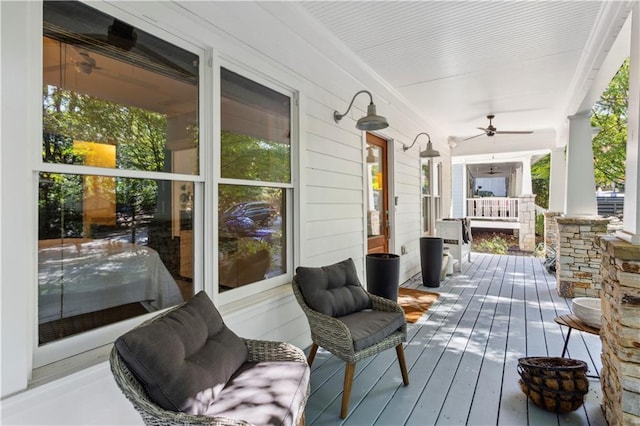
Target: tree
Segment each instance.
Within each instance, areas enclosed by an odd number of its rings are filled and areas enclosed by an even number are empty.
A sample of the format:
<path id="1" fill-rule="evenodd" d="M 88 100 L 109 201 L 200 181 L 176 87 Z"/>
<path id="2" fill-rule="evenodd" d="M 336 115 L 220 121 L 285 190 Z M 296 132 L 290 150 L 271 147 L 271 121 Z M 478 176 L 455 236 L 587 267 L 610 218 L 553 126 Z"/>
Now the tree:
<path id="1" fill-rule="evenodd" d="M 550 154 L 547 154 L 531 166 L 532 186 L 533 191 L 536 196 L 536 204 L 544 208 L 548 208 L 549 196 L 550 161 Z"/>
<path id="2" fill-rule="evenodd" d="M 626 59 L 600 98 L 592 108 L 591 126 L 602 129 L 593 141 L 594 168 L 596 185 L 601 188 L 624 188 L 625 176 L 625 166 L 627 131 L 629 72 L 629 59 Z"/>
<path id="3" fill-rule="evenodd" d="M 623 189 L 625 180 L 625 166 L 627 131 L 629 70 L 629 59 L 626 59 L 598 101 L 594 104 L 592 111 L 591 126 L 601 128 L 600 132 L 593 140 L 594 169 L 596 185 L 601 188 L 612 188 L 615 184 L 616 188 Z M 550 165 L 550 157 L 548 154 L 531 167 L 533 191 L 536 195 L 536 204 L 548 208 Z"/>

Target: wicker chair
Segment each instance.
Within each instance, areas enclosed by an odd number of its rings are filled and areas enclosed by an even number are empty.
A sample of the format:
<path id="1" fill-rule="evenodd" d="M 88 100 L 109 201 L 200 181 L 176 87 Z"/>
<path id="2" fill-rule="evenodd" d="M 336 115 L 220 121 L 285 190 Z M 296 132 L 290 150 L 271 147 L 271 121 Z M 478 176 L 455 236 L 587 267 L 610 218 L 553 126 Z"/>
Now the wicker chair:
<path id="1" fill-rule="evenodd" d="M 115 346 L 110 353 L 110 364 L 112 373 L 117 384 L 126 397 L 130 401 L 141 416 L 146 425 L 217 425 L 234 426 L 239 425 L 248 426 L 252 423 L 234 418 L 220 417 L 214 417 L 202 415 L 194 415 L 166 410 L 160 407 L 150 399 L 142 384 L 128 368 Z M 248 349 L 248 358 L 246 362 L 263 362 L 276 361 L 307 362 L 303 352 L 298 348 L 288 343 L 247 339 L 242 338 Z M 305 407 L 309 392 L 308 384 L 305 394 L 296 410 L 291 413 L 293 425 L 304 425 L 305 421 L 304 414 Z M 176 309 L 175 308 L 163 314 L 143 323 L 140 327 Z"/>
<path id="2" fill-rule="evenodd" d="M 313 342 L 307 360 L 309 367 L 313 363 L 318 347 L 322 347 L 334 355 L 346 362 L 343 389 L 343 393 L 340 417 L 344 419 L 347 415 L 350 396 L 356 363 L 361 360 L 387 349 L 395 347 L 399 363 L 404 385 L 408 385 L 409 381 L 402 342 L 406 341 L 407 328 L 406 323 L 399 329 L 394 331 L 382 340 L 359 351 L 355 350 L 350 330 L 341 320 L 314 310 L 307 304 L 301 291 L 297 276 L 294 276 L 292 284 L 293 292 L 307 319 L 310 327 L 311 337 Z M 390 300 L 367 292 L 372 304 L 372 310 L 405 313 L 398 304 Z"/>

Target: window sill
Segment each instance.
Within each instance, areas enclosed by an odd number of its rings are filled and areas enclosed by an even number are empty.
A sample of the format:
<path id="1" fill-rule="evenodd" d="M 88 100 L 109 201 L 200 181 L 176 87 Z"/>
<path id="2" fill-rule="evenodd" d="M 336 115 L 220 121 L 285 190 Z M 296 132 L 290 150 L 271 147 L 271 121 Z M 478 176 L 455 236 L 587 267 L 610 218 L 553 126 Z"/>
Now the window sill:
<path id="1" fill-rule="evenodd" d="M 97 365 L 108 361 L 109 354 L 113 345 L 108 344 L 97 348 L 36 368 L 32 372 L 32 376 L 27 388 L 29 390 L 65 377 Z"/>

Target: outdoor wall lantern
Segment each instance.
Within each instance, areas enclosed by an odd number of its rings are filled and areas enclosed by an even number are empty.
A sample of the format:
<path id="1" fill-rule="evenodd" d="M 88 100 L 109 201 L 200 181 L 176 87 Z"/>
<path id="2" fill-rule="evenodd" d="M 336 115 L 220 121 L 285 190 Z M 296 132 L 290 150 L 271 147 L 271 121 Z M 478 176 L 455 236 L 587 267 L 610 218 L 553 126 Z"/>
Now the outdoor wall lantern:
<path id="1" fill-rule="evenodd" d="M 424 135 L 428 136 L 428 141 L 426 149 L 420 153 L 420 158 L 430 158 L 439 157 L 440 153 L 437 150 L 433 149 L 432 143 L 430 139 L 430 135 L 425 132 L 420 132 L 414 139 L 410 146 L 403 146 L 403 151 L 406 151 L 413 147 L 417 140 L 419 136 Z"/>
<path id="2" fill-rule="evenodd" d="M 366 90 L 361 90 L 354 95 L 346 112 L 340 115 L 337 110 L 334 113 L 334 119 L 336 123 L 339 123 L 342 118 L 349 112 L 357 96 L 362 93 L 367 93 L 371 99 L 367 109 L 367 115 L 359 119 L 356 124 L 356 128 L 360 130 L 380 130 L 388 127 L 388 123 L 385 117 L 377 115 L 375 105 L 371 93 Z"/>

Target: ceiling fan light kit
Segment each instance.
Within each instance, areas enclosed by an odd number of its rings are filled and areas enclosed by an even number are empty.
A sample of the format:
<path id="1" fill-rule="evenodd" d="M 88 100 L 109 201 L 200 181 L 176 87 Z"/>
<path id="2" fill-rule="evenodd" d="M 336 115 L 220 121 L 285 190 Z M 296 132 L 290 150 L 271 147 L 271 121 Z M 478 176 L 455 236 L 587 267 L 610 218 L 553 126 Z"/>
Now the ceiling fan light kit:
<path id="1" fill-rule="evenodd" d="M 530 134 L 534 131 L 511 131 L 513 130 L 505 131 L 500 131 L 492 124 L 492 120 L 495 118 L 495 114 L 489 114 L 486 116 L 489 121 L 489 125 L 485 128 L 481 127 L 476 128 L 483 131 L 483 133 L 463 139 L 463 140 L 467 140 L 475 138 L 481 136 L 485 135 L 489 137 L 493 137 L 497 134 Z"/>

